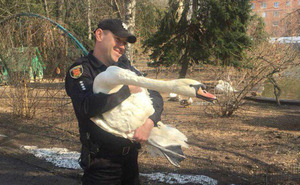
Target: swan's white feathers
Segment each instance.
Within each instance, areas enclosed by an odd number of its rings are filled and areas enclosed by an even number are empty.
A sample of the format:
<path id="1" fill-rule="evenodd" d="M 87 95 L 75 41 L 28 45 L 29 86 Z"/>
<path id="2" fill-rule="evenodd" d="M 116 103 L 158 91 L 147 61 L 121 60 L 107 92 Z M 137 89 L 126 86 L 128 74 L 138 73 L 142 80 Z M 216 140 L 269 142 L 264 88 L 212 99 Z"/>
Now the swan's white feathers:
<path id="1" fill-rule="evenodd" d="M 229 93 L 236 92 L 238 91 L 234 89 L 230 83 L 222 80 L 219 80 L 218 83 L 215 88 L 216 92 L 221 93 Z"/>
<path id="2" fill-rule="evenodd" d="M 161 122 L 158 122 L 158 127 L 155 127 L 153 128 L 149 139 L 151 140 L 152 139 L 155 141 L 159 141 L 159 144 L 164 147 L 172 145 L 178 145 L 178 144 L 186 148 L 188 147 L 187 143 L 187 138 L 185 135 L 175 128 L 169 125 L 166 125 Z"/>
<path id="3" fill-rule="evenodd" d="M 98 74 L 94 81 L 93 88 L 94 93 L 100 93 L 98 92 L 109 94 L 116 92 L 124 85 L 134 85 L 142 87 L 142 92 L 138 93 L 132 94 L 118 106 L 102 114 L 102 117 L 96 117 L 90 118 L 93 122 L 104 130 L 117 136 L 126 138 L 132 140 L 134 132 L 136 129 L 145 123 L 146 119 L 154 113 L 154 109 L 152 103 L 149 93 L 145 88 L 155 90 L 162 92 L 173 92 L 180 93 L 187 96 L 195 96 L 196 91 L 189 85 L 196 85 L 201 83 L 194 80 L 186 79 L 181 79 L 169 81 L 168 82 L 157 80 L 153 80 L 138 76 L 132 71 L 113 66 L 106 69 L 106 71 Z M 159 122 L 157 127 L 153 128 L 148 139 L 148 144 L 153 145 L 147 147 L 150 154 L 164 156 L 175 166 L 179 166 L 179 162 L 185 158 L 180 147 L 188 147 L 187 143 L 187 137 L 177 129 Z"/>
<path id="4" fill-rule="evenodd" d="M 97 116 L 90 119 L 98 126 L 104 130 L 116 136 L 121 137 L 128 139 L 130 139 L 127 135 L 127 134 L 123 132 L 123 133 L 119 131 L 118 130 L 111 127 L 110 126 L 109 124 L 99 117 L 97 117 Z"/>
<path id="5" fill-rule="evenodd" d="M 202 83 L 195 80 L 189 79 L 179 79 L 167 81 L 151 79 L 140 76 L 138 76 L 133 72 L 127 69 L 123 69 L 116 66 L 109 66 L 106 71 L 101 73 L 97 75 L 94 81 L 93 90 L 95 94 L 100 92 L 110 94 L 118 91 L 122 87 L 119 85 L 134 85 L 161 92 L 171 92 L 183 95 L 190 97 L 196 97 L 196 92 L 194 88 L 189 85 L 197 85 Z"/>
<path id="6" fill-rule="evenodd" d="M 175 93 L 169 93 L 169 98 L 175 98 L 179 96 Z"/>
<path id="7" fill-rule="evenodd" d="M 113 129 L 117 132 L 119 132 L 118 136 L 123 135 L 123 133 L 133 132 L 136 128 L 137 128 L 144 124 L 147 118 L 153 114 L 154 113 L 154 109 L 152 105 L 152 102 L 148 94 L 148 93 L 147 89 L 146 91 L 144 88 L 142 92 L 130 95 L 128 98 L 119 105 L 114 108 L 113 109 L 102 114 L 103 118 L 107 125 L 103 129 L 107 131 L 111 129 Z M 103 127 L 103 121 L 99 126 Z M 132 139 L 133 134 L 128 136 L 132 136 L 128 139 Z M 95 119 L 93 120 L 97 120 L 97 118 Z M 96 124 L 98 125 L 97 121 Z"/>

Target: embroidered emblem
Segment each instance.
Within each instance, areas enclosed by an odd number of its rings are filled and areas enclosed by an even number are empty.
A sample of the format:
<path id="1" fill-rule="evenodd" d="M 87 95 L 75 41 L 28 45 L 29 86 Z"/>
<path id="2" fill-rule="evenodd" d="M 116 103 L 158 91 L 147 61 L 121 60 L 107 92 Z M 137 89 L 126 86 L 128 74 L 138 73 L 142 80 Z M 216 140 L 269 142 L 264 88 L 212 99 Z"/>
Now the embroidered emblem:
<path id="1" fill-rule="evenodd" d="M 77 65 L 79 66 L 76 66 L 71 69 L 70 70 L 70 76 L 75 79 L 78 79 L 83 73 L 83 69 L 82 65 Z"/>
<path id="2" fill-rule="evenodd" d="M 87 89 L 86 88 L 83 81 L 79 81 L 80 86 L 83 91 Z"/>

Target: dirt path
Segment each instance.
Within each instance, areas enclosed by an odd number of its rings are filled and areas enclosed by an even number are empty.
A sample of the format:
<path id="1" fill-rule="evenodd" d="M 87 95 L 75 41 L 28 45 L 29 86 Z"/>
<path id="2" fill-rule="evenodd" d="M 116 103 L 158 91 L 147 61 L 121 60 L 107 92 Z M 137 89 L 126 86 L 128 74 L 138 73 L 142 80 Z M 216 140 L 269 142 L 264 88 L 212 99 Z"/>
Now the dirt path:
<path id="1" fill-rule="evenodd" d="M 0 164 L 1 168 L 0 177 L 0 185 L 37 185 L 54 185 L 52 184 L 61 185 L 80 185 L 80 180 L 73 177 L 65 177 L 62 175 L 52 172 L 45 168 L 40 167 L 41 164 L 37 165 L 23 161 L 23 156 L 19 156 L 19 158 L 16 158 L 1 152 L 0 153 Z M 26 154 L 23 155 L 26 156 Z"/>
<path id="2" fill-rule="evenodd" d="M 55 184 L 58 185 L 80 185 L 80 180 L 79 171 L 63 169 L 59 169 L 43 160 L 41 160 L 31 155 L 20 149 L 21 143 L 20 138 L 29 137 L 29 134 L 25 134 L 19 131 L 17 132 L 13 130 L 8 129 L 4 129 L 1 123 L 0 132 L 1 133 L 0 140 L 0 185 L 51 185 Z M 6 133 L 7 135 L 1 134 Z"/>
<path id="3" fill-rule="evenodd" d="M 165 101 L 165 105 L 162 122 L 175 126 L 188 136 L 190 147 L 184 151 L 187 157 L 181 164 L 181 168 L 176 168 L 171 165 L 163 158 L 154 158 L 142 152 L 139 159 L 141 173 L 150 173 L 157 172 L 202 175 L 218 180 L 218 184 L 261 185 L 269 184 L 294 185 L 300 185 L 300 106 L 285 106 L 279 107 L 272 105 L 253 103 L 249 103 L 242 108 L 240 112 L 231 118 L 208 117 L 205 113 L 205 107 L 196 103 L 188 108 L 182 108 L 179 103 Z M 79 184 L 80 171 L 57 168 L 20 150 L 21 145 L 34 145 L 40 147 L 66 147 L 71 150 L 79 150 L 80 145 L 78 136 L 60 129 L 32 120 L 25 120 L 18 118 L 14 118 L 9 114 L 0 112 L 0 134 L 8 136 L 6 137 L 0 136 L 0 185 L 46 184 L 67 185 Z M 142 178 L 142 185 L 160 185 L 164 184 Z"/>
<path id="4" fill-rule="evenodd" d="M 14 119 L 13 120 L 5 114 L 1 114 L 0 118 L 0 185 L 54 185 L 80 185 L 80 171 L 57 168 L 53 165 L 37 158 L 30 154 L 23 151 L 20 147 L 27 144 L 43 146 L 52 145 L 56 145 L 61 142 L 59 138 L 55 139 L 52 137 L 45 137 L 47 132 L 47 128 L 44 128 L 45 133 L 41 133 L 42 128 L 38 133 L 36 129 L 31 128 L 30 124 L 22 123 Z"/>

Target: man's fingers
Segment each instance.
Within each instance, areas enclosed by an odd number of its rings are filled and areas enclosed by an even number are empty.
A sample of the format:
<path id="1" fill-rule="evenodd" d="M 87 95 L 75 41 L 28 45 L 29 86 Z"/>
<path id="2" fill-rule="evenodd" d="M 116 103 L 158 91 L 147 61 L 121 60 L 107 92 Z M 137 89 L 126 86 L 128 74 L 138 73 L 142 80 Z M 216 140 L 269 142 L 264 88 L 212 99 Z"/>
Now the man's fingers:
<path id="1" fill-rule="evenodd" d="M 133 137 L 134 140 L 142 144 L 143 143 L 147 141 L 147 138 L 144 137 L 137 134 L 137 133 L 136 131 Z"/>

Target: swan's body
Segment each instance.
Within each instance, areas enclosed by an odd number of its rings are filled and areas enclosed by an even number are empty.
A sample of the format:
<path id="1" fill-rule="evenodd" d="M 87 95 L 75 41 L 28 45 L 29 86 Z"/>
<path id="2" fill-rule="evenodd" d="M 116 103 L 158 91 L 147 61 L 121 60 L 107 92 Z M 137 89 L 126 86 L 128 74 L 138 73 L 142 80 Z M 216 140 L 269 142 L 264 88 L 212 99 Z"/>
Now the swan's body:
<path id="1" fill-rule="evenodd" d="M 222 80 L 219 80 L 218 83 L 215 88 L 216 92 L 221 93 L 228 93 L 237 92 L 237 90 L 236 90 L 232 87 L 230 83 Z"/>
<path id="2" fill-rule="evenodd" d="M 135 129 L 136 129 L 145 123 L 146 119 L 154 113 L 154 109 L 149 94 L 147 90 L 143 88 L 142 91 L 143 92 L 132 94 L 124 101 L 119 105 L 109 111 L 102 114 L 103 120 L 97 122 L 96 124 L 101 124 L 97 126 L 99 126 L 108 132 L 109 132 L 120 137 L 123 137 L 128 139 L 132 139 Z M 95 118 L 93 118 L 94 123 Z"/>
<path id="3" fill-rule="evenodd" d="M 201 85 L 201 83 L 193 80 L 185 79 L 166 81 L 154 80 L 136 75 L 134 72 L 114 66 L 110 66 L 106 71 L 99 74 L 94 80 L 93 89 L 94 93 L 100 93 L 98 92 L 109 94 L 116 92 L 124 85 L 133 85 L 143 87 L 141 92 L 132 94 L 125 100 L 122 103 L 111 110 L 102 114 L 103 119 L 99 117 L 91 118 L 97 125 L 106 131 L 111 133 L 117 136 L 126 138 L 132 140 L 135 129 L 143 125 L 148 117 L 154 113 L 154 109 L 148 92 L 145 88 L 162 92 L 173 92 L 188 96 L 197 96 L 195 87 L 187 85 Z M 150 146 L 149 147 L 151 155 L 164 155 L 174 166 L 179 166 L 179 162 L 185 158 L 181 149 L 181 147 L 189 147 L 186 143 L 187 137 L 182 133 L 176 129 L 159 122 L 157 127 L 153 128 L 147 142 Z"/>
<path id="4" fill-rule="evenodd" d="M 170 92 L 168 101 L 181 101 L 182 100 L 180 95 L 178 95 L 175 93 L 171 93 Z"/>

